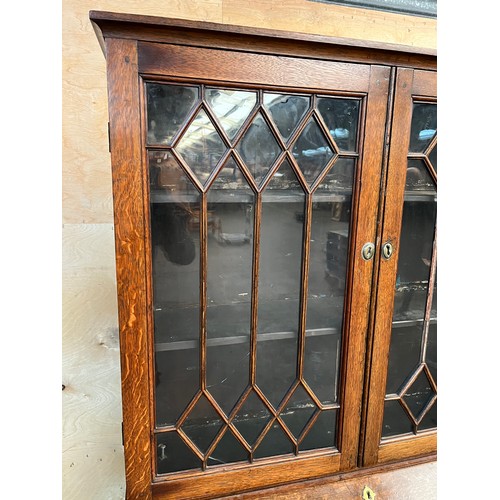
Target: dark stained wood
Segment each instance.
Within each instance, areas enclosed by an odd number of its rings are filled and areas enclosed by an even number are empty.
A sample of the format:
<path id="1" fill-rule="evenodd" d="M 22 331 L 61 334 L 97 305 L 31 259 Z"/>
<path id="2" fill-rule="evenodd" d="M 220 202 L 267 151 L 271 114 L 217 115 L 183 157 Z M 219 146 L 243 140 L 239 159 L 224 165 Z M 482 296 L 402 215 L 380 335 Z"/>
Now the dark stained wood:
<path id="1" fill-rule="evenodd" d="M 434 98 L 437 96 L 437 75 L 435 72 L 427 71 L 415 70 L 413 83 L 412 94 L 415 96 L 426 96 Z"/>
<path id="2" fill-rule="evenodd" d="M 436 69 L 436 50 L 408 46 L 325 36 L 256 28 L 165 18 L 94 11 L 90 11 L 89 15 L 99 40 L 109 37 L 126 38 L 192 46 L 207 47 L 217 46 L 221 48 L 256 53 L 263 53 L 305 57 L 313 59 L 322 59 L 417 67 L 425 69 Z"/>
<path id="3" fill-rule="evenodd" d="M 230 468 L 218 467 L 218 471 L 208 470 L 202 475 L 188 475 L 184 478 L 173 479 L 169 481 L 153 483 L 154 498 L 187 499 L 215 498 L 233 493 L 237 491 L 246 491 L 281 484 L 286 481 L 296 481 L 329 475 L 338 471 L 340 464 L 340 456 L 334 455 L 319 456 L 297 460 L 294 456 L 277 463 L 274 459 L 262 461 L 262 465 L 255 465 L 250 468 L 246 466 L 239 466 Z"/>
<path id="4" fill-rule="evenodd" d="M 122 382 L 123 422 L 127 495 L 131 498 L 151 498 L 149 487 L 151 481 L 150 406 L 148 358 L 152 348 L 148 342 L 147 318 L 148 306 L 146 294 L 145 233 L 142 185 L 142 155 L 140 126 L 139 88 L 137 74 L 137 58 L 136 43 L 131 40 L 108 39 L 106 43 L 107 56 L 109 109 L 115 228 L 115 241 Z"/>
<path id="5" fill-rule="evenodd" d="M 322 89 L 327 81 L 335 81 L 335 89 L 354 92 L 367 92 L 370 67 L 365 65 L 296 58 L 279 58 L 269 55 L 180 46 L 167 44 L 139 43 L 139 71 L 144 74 L 167 74 L 171 76 L 179 76 L 190 79 L 199 79 L 229 82 L 260 84 L 287 87 L 298 87 L 312 89 Z"/>
<path id="6" fill-rule="evenodd" d="M 350 229 L 353 236 L 352 252 L 350 262 L 352 269 L 352 290 L 349 316 L 345 320 L 343 343 L 348 349 L 344 349 L 343 386 L 341 413 L 341 435 L 342 469 L 353 469 L 357 464 L 357 454 L 360 430 L 360 425 L 367 327 L 369 319 L 369 308 L 372 286 L 373 259 L 369 261 L 363 260 L 361 253 L 363 245 L 367 242 L 375 242 L 376 228 L 376 218 L 379 196 L 379 187 L 381 172 L 390 72 L 390 68 L 374 66 L 370 80 L 370 91 L 367 99 L 366 122 L 364 132 L 364 142 L 358 169 L 354 197 L 359 196 L 358 206 L 353 208 L 353 223 Z"/>

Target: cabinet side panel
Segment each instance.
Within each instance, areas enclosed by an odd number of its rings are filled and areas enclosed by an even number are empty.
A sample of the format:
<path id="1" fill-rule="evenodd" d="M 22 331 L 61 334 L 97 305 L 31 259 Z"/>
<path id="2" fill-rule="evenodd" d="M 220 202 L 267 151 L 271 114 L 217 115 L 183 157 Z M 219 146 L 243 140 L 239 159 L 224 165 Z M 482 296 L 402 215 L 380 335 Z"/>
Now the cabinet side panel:
<path id="1" fill-rule="evenodd" d="M 149 424 L 148 362 L 146 272 L 144 240 L 145 236 L 144 211 L 142 199 L 142 181 L 139 92 L 136 42 L 110 38 L 106 44 L 108 67 L 108 82 L 111 154 L 113 174 L 113 184 L 118 302 L 121 356 L 124 437 L 127 490 L 127 498 L 146 498 L 150 496 L 151 471 Z"/>

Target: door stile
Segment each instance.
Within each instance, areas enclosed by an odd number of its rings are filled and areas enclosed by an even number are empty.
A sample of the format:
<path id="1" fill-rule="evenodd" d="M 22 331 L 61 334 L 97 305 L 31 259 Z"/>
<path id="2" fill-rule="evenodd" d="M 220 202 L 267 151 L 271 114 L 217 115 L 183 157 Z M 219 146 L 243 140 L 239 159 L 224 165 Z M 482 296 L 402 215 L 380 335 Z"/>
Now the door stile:
<path id="1" fill-rule="evenodd" d="M 353 469 L 357 466 L 364 374 L 360 367 L 364 366 L 366 353 L 366 341 L 369 317 L 370 299 L 372 291 L 373 258 L 367 261 L 362 258 L 362 246 L 368 242 L 375 242 L 377 226 L 376 222 L 379 199 L 378 187 L 380 183 L 384 144 L 385 127 L 391 69 L 383 66 L 371 66 L 365 124 L 363 132 L 364 136 L 362 156 L 359 160 L 354 197 L 359 195 L 358 206 L 354 207 L 351 252 L 349 267 L 352 273 L 350 313 L 345 319 L 344 334 L 344 353 L 342 394 L 340 439 L 341 461 L 341 468 L 345 470 Z"/>
<path id="2" fill-rule="evenodd" d="M 136 40 L 106 39 L 111 154 L 115 228 L 115 243 L 121 366 L 123 426 L 127 488 L 127 498 L 151 498 L 150 486 L 152 477 L 151 462 L 150 421 L 149 358 L 150 348 L 148 336 L 147 264 L 145 246 L 146 230 L 143 197 L 143 178 L 140 103 L 140 90 L 139 85 Z"/>
<path id="3" fill-rule="evenodd" d="M 382 442 L 382 433 L 390 348 L 391 342 L 396 280 L 398 269 L 408 157 L 412 158 L 409 149 L 414 97 L 423 96 L 428 99 L 435 95 L 435 72 L 415 71 L 408 68 L 397 68 L 395 88 L 393 123 L 390 140 L 389 155 L 381 238 L 380 244 L 391 243 L 393 248 L 392 255 L 388 258 L 384 258 L 381 253 L 378 257 L 379 270 L 375 292 L 375 304 L 373 310 L 373 333 L 371 350 L 371 363 L 367 377 L 366 420 L 364 446 L 362 452 L 362 466 L 370 466 L 399 459 L 405 459 L 420 455 L 431 454 L 436 451 L 436 435 L 434 431 L 424 432 L 418 435 L 402 435 L 392 438 L 386 442 Z M 429 289 L 426 310 L 426 319 L 429 312 L 432 289 Z M 411 379 L 407 379 L 406 385 L 411 385 Z M 432 266 L 436 266 L 433 254 Z M 414 374 L 415 380 L 418 374 Z"/>

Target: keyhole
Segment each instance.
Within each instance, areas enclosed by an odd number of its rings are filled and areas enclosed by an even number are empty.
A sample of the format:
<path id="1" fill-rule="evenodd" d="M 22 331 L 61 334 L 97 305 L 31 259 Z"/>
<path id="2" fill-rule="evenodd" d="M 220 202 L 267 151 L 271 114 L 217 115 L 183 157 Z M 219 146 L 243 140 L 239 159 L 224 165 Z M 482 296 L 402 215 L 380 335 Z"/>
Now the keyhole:
<path id="1" fill-rule="evenodd" d="M 375 493 L 367 486 L 366 485 L 363 491 L 363 495 L 362 496 L 363 500 L 374 500 L 375 498 Z"/>

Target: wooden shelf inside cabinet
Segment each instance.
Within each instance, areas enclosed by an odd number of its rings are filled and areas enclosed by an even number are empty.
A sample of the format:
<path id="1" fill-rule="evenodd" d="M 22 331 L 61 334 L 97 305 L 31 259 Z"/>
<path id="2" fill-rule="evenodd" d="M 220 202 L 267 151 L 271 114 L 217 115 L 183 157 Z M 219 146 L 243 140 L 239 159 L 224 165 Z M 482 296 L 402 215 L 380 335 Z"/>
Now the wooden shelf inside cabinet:
<path id="1" fill-rule="evenodd" d="M 404 192 L 414 95 L 418 116 L 433 117 L 426 105 L 434 103 L 435 53 L 427 50 L 246 27 L 94 11 L 90 15 L 107 61 L 123 411 L 127 498 L 217 498 L 314 478 L 344 474 L 369 466 L 433 455 L 434 441 L 404 436 L 404 445 L 381 442 L 390 332 L 421 331 L 434 335 L 436 316 L 430 290 L 434 290 L 435 276 L 424 267 L 426 284 L 409 295 L 399 286 L 396 259 L 361 252 L 367 242 L 383 241 L 400 242 L 403 204 L 422 214 L 431 211 L 437 197 L 431 185 Z M 426 152 L 435 147 L 436 139 L 417 157 L 431 166 Z M 408 271 L 399 279 L 414 279 Z"/>

